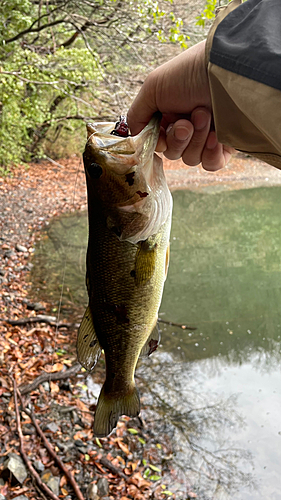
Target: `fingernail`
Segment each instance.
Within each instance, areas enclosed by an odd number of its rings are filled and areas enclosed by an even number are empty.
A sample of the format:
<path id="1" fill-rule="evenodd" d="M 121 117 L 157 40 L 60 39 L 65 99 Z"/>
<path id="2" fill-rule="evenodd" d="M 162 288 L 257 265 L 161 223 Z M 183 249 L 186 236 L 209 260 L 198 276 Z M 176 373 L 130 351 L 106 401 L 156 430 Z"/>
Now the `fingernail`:
<path id="1" fill-rule="evenodd" d="M 169 133 L 172 128 L 174 124 L 172 123 L 171 125 L 170 123 L 166 130 L 166 135 Z"/>
<path id="2" fill-rule="evenodd" d="M 194 116 L 194 128 L 197 130 L 201 130 L 207 126 L 208 120 L 208 116 L 205 111 L 199 110 L 201 111 L 197 111 Z"/>
<path id="3" fill-rule="evenodd" d="M 185 141 L 189 138 L 190 134 L 190 130 L 185 127 L 176 127 L 174 131 L 174 135 L 177 140 L 181 141 Z"/>

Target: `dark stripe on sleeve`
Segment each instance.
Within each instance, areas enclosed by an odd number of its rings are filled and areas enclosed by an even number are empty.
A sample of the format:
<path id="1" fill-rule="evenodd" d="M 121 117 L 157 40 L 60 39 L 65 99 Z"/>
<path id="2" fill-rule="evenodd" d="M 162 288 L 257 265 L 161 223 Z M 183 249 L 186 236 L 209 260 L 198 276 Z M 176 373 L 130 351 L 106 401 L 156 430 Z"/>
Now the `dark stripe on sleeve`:
<path id="1" fill-rule="evenodd" d="M 215 33 L 210 54 L 210 62 L 227 70 L 275 88 L 281 90 L 281 0 L 248 0 L 233 11 L 229 13 L 223 21 L 218 26 Z"/>

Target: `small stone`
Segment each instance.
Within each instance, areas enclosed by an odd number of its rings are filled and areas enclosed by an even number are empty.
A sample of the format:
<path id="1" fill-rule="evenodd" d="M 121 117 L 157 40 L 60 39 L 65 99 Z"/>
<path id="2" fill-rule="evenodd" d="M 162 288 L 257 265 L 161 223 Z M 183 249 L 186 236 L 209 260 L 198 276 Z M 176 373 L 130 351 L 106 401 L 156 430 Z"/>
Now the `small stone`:
<path id="1" fill-rule="evenodd" d="M 99 479 L 97 483 L 98 493 L 102 497 L 108 494 L 109 490 L 109 485 L 108 481 L 106 477 L 103 477 Z"/>
<path id="2" fill-rule="evenodd" d="M 51 471 L 48 468 L 41 476 L 42 481 L 48 486 L 55 495 L 59 495 L 59 489 L 60 481 L 60 477 L 56 477 L 52 475 Z"/>
<path id="3" fill-rule="evenodd" d="M 19 252 L 27 252 L 28 250 L 26 247 L 20 244 L 16 244 L 15 249 Z"/>
<path id="4" fill-rule="evenodd" d="M 3 276 L 5 275 L 5 270 L 1 269 L 0 270 L 0 275 Z"/>
<path id="5" fill-rule="evenodd" d="M 19 495 L 21 496 L 14 497 L 13 500 L 30 500 L 24 495 Z"/>
<path id="6" fill-rule="evenodd" d="M 27 472 L 24 464 L 20 456 L 19 456 L 14 453 L 9 453 L 8 458 L 4 463 L 3 470 L 2 469 L 1 475 L 3 479 L 8 479 L 11 475 L 12 477 L 12 484 L 14 485 L 18 483 L 22 484 L 27 477 Z"/>
<path id="7" fill-rule="evenodd" d="M 35 460 L 33 464 L 35 469 L 39 472 L 43 472 L 45 469 L 45 467 L 43 463 L 39 460 Z"/>
<path id="8" fill-rule="evenodd" d="M 47 382 L 44 382 L 41 384 L 43 388 L 46 392 L 50 392 L 50 387 L 49 382 L 45 381 Z"/>
<path id="9" fill-rule="evenodd" d="M 40 311 L 45 310 L 45 308 L 42 304 L 38 302 L 36 303 L 28 302 L 27 305 L 27 309 L 29 310 Z"/>
<path id="10" fill-rule="evenodd" d="M 96 483 L 92 483 L 88 486 L 87 491 L 87 498 L 90 500 L 99 500 L 97 484 Z"/>
<path id="11" fill-rule="evenodd" d="M 80 439 L 76 439 L 74 442 L 77 447 L 85 446 L 84 445 L 85 443 Z"/>
<path id="12" fill-rule="evenodd" d="M 59 431 L 59 428 L 55 422 L 50 422 L 50 423 L 46 425 L 46 429 L 51 431 L 51 432 L 55 433 Z"/>
<path id="13" fill-rule="evenodd" d="M 0 493 L 0 500 L 6 500 L 6 497 L 4 496 Z"/>
<path id="14" fill-rule="evenodd" d="M 79 446 L 78 449 L 80 453 L 84 455 L 87 454 L 88 450 L 86 446 Z"/>

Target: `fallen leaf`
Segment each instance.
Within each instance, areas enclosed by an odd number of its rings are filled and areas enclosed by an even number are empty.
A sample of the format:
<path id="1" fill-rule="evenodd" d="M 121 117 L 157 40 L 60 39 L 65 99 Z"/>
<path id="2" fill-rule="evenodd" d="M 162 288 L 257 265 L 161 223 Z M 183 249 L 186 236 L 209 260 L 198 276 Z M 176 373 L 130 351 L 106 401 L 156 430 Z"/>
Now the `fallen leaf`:
<path id="1" fill-rule="evenodd" d="M 124 445 L 126 444 L 122 442 L 121 438 L 116 438 L 116 440 L 115 440 L 122 451 L 127 455 L 129 455 L 130 451 L 127 445 Z"/>
<path id="2" fill-rule="evenodd" d="M 59 393 L 60 392 L 60 388 L 59 388 L 58 384 L 55 383 L 51 381 L 50 384 L 51 394 Z"/>

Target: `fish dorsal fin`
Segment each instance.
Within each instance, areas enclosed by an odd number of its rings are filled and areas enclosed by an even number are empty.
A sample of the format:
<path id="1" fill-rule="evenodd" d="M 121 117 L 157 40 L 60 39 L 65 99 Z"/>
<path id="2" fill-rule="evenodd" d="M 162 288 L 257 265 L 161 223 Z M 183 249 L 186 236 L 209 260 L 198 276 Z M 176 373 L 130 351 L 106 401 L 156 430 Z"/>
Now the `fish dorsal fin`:
<path id="1" fill-rule="evenodd" d="M 92 316 L 89 305 L 88 306 L 83 317 L 81 324 L 78 331 L 77 342 L 77 356 L 78 360 L 81 364 L 86 370 L 91 371 L 95 366 L 98 360 L 101 353 L 101 348 L 94 328 Z"/>
<path id="2" fill-rule="evenodd" d="M 150 335 L 141 351 L 140 356 L 141 357 L 146 357 L 151 355 L 158 347 L 160 343 L 161 337 L 161 336 L 158 323 L 156 320 L 156 323 Z"/>

